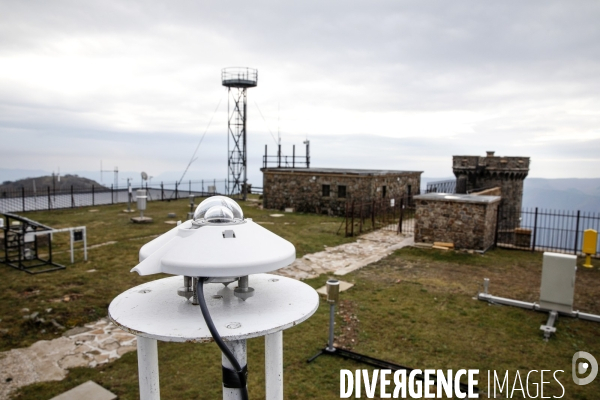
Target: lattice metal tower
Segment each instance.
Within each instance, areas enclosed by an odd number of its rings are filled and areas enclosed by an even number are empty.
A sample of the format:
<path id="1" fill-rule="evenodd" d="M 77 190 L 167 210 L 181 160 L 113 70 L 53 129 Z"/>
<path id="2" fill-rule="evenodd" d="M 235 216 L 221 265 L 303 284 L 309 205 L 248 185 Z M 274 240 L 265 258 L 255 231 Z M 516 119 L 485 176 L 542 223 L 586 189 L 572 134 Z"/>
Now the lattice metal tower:
<path id="1" fill-rule="evenodd" d="M 222 85 L 228 87 L 228 187 L 229 195 L 239 194 L 245 201 L 247 196 L 247 175 L 246 171 L 247 165 L 246 136 L 247 88 L 251 88 L 257 86 L 257 69 L 241 67 L 233 67 L 222 69 Z"/>

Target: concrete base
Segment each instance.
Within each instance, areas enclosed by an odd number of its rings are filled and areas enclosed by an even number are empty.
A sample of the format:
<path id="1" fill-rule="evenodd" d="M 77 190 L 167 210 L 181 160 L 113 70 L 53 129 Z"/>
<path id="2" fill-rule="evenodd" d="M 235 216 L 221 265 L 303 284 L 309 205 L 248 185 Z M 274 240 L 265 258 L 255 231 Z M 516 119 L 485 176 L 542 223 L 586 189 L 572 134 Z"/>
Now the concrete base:
<path id="1" fill-rule="evenodd" d="M 131 221 L 135 223 L 152 223 L 153 221 L 153 219 L 149 217 L 135 217 L 131 218 Z"/>
<path id="2" fill-rule="evenodd" d="M 83 399 L 88 400 L 113 400 L 117 398 L 117 396 L 109 391 L 105 389 L 101 386 L 92 381 L 88 381 L 60 395 L 53 398 L 49 400 L 79 400 Z"/>

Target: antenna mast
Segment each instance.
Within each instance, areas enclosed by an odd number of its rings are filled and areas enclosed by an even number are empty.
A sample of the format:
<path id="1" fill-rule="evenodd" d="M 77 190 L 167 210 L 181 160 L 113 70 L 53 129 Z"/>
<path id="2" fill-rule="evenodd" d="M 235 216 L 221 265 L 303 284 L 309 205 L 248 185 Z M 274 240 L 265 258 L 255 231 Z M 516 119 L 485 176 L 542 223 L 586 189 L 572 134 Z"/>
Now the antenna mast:
<path id="1" fill-rule="evenodd" d="M 241 195 L 242 200 L 246 200 L 247 196 L 247 163 L 246 128 L 247 98 L 246 89 L 257 86 L 257 69 L 241 67 L 232 67 L 222 69 L 222 85 L 228 87 L 228 187 L 229 196 L 236 194 Z"/>

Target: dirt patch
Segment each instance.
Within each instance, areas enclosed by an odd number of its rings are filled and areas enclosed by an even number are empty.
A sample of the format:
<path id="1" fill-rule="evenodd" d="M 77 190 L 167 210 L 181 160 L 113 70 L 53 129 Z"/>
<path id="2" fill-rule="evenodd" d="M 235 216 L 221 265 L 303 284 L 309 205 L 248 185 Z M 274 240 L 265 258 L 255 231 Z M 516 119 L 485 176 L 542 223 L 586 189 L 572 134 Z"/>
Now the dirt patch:
<path id="1" fill-rule="evenodd" d="M 334 346 L 349 350 L 358 344 L 359 334 L 359 320 L 356 314 L 357 305 L 355 301 L 347 300 L 341 300 L 338 304 L 338 311 L 339 321 L 341 322 L 340 327 L 336 330 L 340 333 L 334 337 Z"/>

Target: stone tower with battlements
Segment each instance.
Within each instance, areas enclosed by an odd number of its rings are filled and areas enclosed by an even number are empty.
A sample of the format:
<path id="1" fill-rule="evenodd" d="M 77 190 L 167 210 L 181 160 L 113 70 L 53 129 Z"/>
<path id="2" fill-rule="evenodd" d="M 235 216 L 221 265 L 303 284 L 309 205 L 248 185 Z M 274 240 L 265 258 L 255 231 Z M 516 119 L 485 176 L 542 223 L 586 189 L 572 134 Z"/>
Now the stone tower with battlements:
<path id="1" fill-rule="evenodd" d="M 501 205 L 503 215 L 520 216 L 522 206 L 523 188 L 524 180 L 529 173 L 530 157 L 503 157 L 495 156 L 493 151 L 488 151 L 486 157 L 474 156 L 453 156 L 453 172 L 456 177 L 456 193 L 469 193 L 500 187 L 502 200 Z M 518 218 L 509 218 L 515 221 L 510 227 L 499 221 L 502 229 L 518 227 Z"/>

